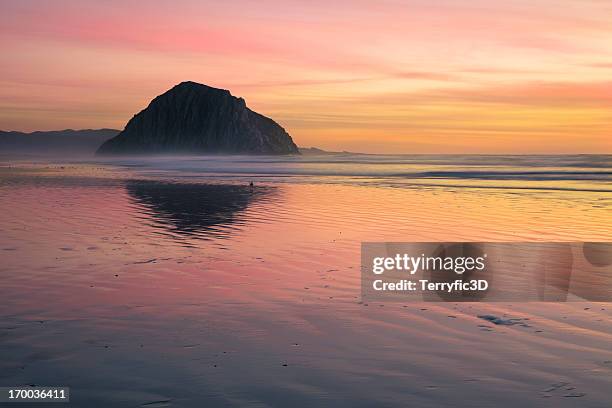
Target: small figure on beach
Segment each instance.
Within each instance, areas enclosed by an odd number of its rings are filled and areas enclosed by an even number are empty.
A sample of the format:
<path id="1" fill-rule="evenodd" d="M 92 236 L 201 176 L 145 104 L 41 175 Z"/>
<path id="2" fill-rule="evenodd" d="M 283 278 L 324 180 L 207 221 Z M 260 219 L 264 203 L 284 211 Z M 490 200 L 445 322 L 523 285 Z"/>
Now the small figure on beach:
<path id="1" fill-rule="evenodd" d="M 249 185 L 249 187 L 253 188 L 254 186 L 254 184 L 252 180 Z"/>

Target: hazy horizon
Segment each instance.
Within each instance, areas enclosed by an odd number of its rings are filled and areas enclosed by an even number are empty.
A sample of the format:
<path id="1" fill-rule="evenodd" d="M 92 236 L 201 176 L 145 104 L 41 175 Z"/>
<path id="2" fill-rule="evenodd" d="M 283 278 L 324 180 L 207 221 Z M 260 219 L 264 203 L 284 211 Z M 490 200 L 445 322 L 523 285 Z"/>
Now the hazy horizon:
<path id="1" fill-rule="evenodd" d="M 294 138 L 293 140 L 300 149 L 319 149 L 326 153 L 348 153 L 368 155 L 429 155 L 438 156 L 469 155 L 496 156 L 539 156 L 537 155 L 550 156 L 579 155 L 611 155 L 612 153 L 605 151 L 601 152 L 591 151 L 559 152 L 552 151 L 544 152 L 516 152 L 508 151 L 482 152 L 434 152 L 430 151 L 416 152 L 400 152 L 396 151 L 392 152 L 380 151 L 369 152 L 365 151 L 357 151 L 338 148 L 334 150 L 321 148 L 320 146 L 302 144 Z M 25 135 L 31 135 L 37 133 L 51 133 L 95 131 L 115 131 L 119 133 L 124 129 L 108 128 L 90 128 L 79 128 L 49 129 L 25 131 L 8 129 L 0 129 L 0 132 L 13 133 L 21 133 Z M 194 152 L 193 155 L 201 156 L 214 155 L 223 155 L 223 153 L 202 153 Z M 92 136 L 75 136 L 77 138 L 87 138 Z M 229 155 L 239 155 L 241 154 L 227 153 Z M 188 153 L 183 156 L 190 156 Z"/>
<path id="2" fill-rule="evenodd" d="M 603 152 L 579 152 L 567 153 L 545 152 L 520 153 L 508 152 L 475 153 L 467 152 L 463 153 L 445 152 L 440 153 L 434 152 L 379 152 L 351 151 L 344 149 L 331 150 L 311 145 L 303 145 L 293 139 L 299 149 L 315 149 L 320 150 L 325 153 L 343 153 L 363 155 L 398 156 L 505 156 L 573 156 L 577 155 L 598 156 L 610 156 L 612 153 Z M 61 132 L 73 132 L 77 133 L 91 131 L 91 132 L 114 131 L 120 133 L 123 129 L 99 128 L 87 128 L 79 129 L 67 128 L 65 129 L 56 129 L 25 131 L 0 129 L 0 132 L 15 133 L 31 136 L 37 133 L 57 133 L 64 137 Z M 249 154 L 241 153 L 197 152 L 180 154 L 174 153 L 157 153 L 152 156 L 178 157 L 207 156 L 249 156 Z M 70 137 L 77 139 L 91 139 L 93 135 L 70 135 Z M 147 156 L 146 155 L 127 155 L 127 157 L 132 157 Z M 28 144 L 30 151 L 34 145 Z M 56 147 L 67 147 L 65 144 Z M 8 151 L 7 153 L 13 153 L 13 151 Z M 309 153 L 306 155 L 311 155 L 314 153 Z M 41 146 L 41 148 L 49 146 Z"/>

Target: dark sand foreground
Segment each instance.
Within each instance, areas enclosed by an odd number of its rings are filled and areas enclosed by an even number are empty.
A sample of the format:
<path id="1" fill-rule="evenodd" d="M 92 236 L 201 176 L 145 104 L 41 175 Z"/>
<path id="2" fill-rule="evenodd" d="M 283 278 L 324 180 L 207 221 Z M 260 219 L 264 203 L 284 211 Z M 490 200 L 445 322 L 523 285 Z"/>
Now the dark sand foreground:
<path id="1" fill-rule="evenodd" d="M 368 303 L 360 300 L 359 255 L 361 241 L 612 241 L 612 194 L 609 179 L 495 180 L 469 177 L 420 180 L 420 184 L 374 175 L 256 175 L 245 161 L 228 167 L 247 169 L 227 175 L 222 161 L 207 173 L 165 165 L 127 167 L 122 163 L 38 164 L 5 162 L 0 171 L 0 276 L 2 280 L 2 305 L 0 309 L 0 386 L 26 385 L 71 386 L 72 407 L 318 406 L 503 407 L 610 407 L 612 380 L 612 306 L 604 303 L 527 303 L 523 304 L 441 303 Z M 477 317 L 482 314 L 524 319 L 525 325 L 497 325 Z M 313 165 L 281 163 L 265 167 L 302 168 Z M 387 164 L 390 173 L 399 165 Z"/>

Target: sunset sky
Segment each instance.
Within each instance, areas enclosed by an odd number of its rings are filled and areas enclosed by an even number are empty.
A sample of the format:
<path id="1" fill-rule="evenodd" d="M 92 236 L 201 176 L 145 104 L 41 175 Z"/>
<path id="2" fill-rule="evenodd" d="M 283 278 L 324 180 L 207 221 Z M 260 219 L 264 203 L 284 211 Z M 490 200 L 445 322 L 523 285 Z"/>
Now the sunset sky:
<path id="1" fill-rule="evenodd" d="M 244 97 L 249 107 L 276 120 L 291 134 L 298 145 L 364 152 L 437 153 L 612 153 L 612 0 L 512 0 L 501 2 L 486 0 L 338 1 L 230 1 L 0 1 L 0 82 L 0 129 L 29 131 L 71 128 L 121 128 L 154 97 L 181 81 L 190 80 L 230 90 L 234 95 Z"/>

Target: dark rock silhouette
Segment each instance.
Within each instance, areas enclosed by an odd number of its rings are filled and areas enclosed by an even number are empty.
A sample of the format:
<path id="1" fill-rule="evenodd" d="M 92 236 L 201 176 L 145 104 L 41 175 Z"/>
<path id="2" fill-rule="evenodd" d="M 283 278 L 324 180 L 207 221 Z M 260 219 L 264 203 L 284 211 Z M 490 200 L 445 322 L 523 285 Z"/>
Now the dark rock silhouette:
<path id="1" fill-rule="evenodd" d="M 148 107 L 133 117 L 120 134 L 101 145 L 97 154 L 137 154 L 204 153 L 260 154 L 299 154 L 298 149 L 288 133 L 274 121 L 249 109 L 243 99 L 232 96 L 229 91 L 215 88 L 193 82 L 183 82 L 152 100 Z"/>
<path id="2" fill-rule="evenodd" d="M 330 154 L 330 152 L 314 147 L 299 147 L 299 150 L 301 154 L 306 155 L 321 155 Z"/>
<path id="3" fill-rule="evenodd" d="M 346 151 L 327 151 L 319 148 L 313 147 L 299 147 L 300 154 L 305 155 L 313 156 L 324 155 L 363 155 L 363 153 L 350 152 Z"/>

